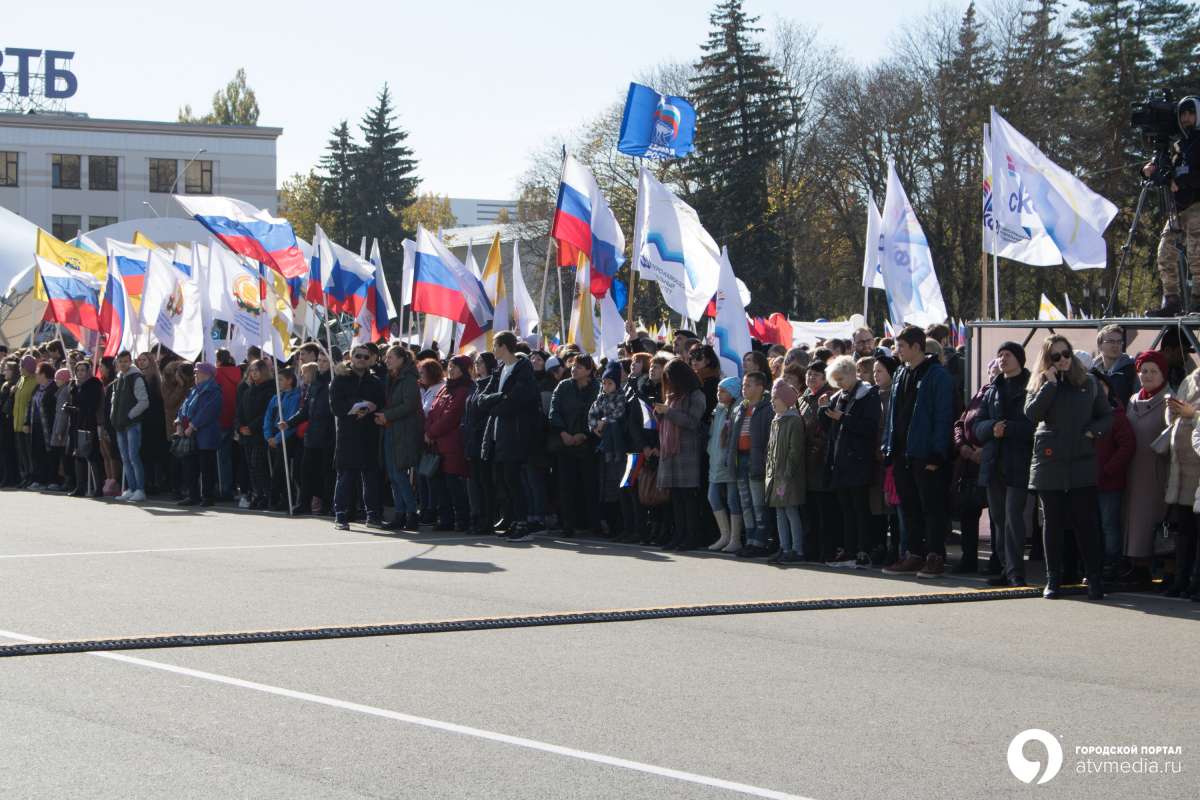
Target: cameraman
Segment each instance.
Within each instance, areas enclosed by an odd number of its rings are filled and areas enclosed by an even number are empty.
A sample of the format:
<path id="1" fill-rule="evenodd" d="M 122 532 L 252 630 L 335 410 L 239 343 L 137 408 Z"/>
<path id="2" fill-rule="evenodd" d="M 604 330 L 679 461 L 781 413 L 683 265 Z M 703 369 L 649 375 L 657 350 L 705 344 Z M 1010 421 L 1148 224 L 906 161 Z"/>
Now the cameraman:
<path id="1" fill-rule="evenodd" d="M 1181 137 L 1173 143 L 1170 151 L 1172 174 L 1170 185 L 1178 221 L 1178 229 L 1185 238 L 1189 274 L 1193 277 L 1190 306 L 1193 311 L 1200 310 L 1200 136 L 1196 129 L 1198 103 L 1196 96 L 1187 96 L 1178 102 L 1176 114 Z M 1162 230 L 1157 253 L 1157 268 L 1163 285 L 1163 300 L 1161 309 L 1148 312 L 1148 316 L 1163 317 L 1179 315 L 1182 311 L 1178 255 L 1175 245 L 1170 218 Z M 1152 178 L 1158 169 L 1152 160 L 1143 167 L 1142 173 L 1145 178 Z"/>

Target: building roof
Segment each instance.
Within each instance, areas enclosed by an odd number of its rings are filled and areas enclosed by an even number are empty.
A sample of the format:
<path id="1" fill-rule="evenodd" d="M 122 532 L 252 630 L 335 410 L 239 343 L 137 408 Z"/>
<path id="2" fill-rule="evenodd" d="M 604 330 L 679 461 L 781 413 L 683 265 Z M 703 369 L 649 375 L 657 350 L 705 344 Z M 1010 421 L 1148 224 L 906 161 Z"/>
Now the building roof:
<path id="1" fill-rule="evenodd" d="M 499 232 L 502 244 L 516 240 L 526 241 L 547 236 L 548 223 L 544 221 L 526 223 L 493 224 L 443 229 L 441 233 L 446 246 L 452 248 L 465 246 L 469 243 L 490 243 Z"/>
<path id="2" fill-rule="evenodd" d="M 165 122 L 94 118 L 83 115 L 47 113 L 0 113 L 0 127 L 19 127 L 52 130 L 70 130 L 198 136 L 252 139 L 276 139 L 282 135 L 283 129 L 278 127 L 252 126 L 235 126 L 193 123 Z"/>

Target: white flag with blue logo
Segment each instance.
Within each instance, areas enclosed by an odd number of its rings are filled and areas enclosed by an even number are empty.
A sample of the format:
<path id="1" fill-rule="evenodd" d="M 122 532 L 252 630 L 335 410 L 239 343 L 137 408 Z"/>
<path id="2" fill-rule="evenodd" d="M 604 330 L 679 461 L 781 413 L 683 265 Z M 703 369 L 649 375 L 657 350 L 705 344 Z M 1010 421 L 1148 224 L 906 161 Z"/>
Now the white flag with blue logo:
<path id="1" fill-rule="evenodd" d="M 1091 190 L 1080 180 L 1048 159 L 1039 149 L 992 109 L 990 129 L 993 173 L 993 196 L 1007 202 L 993 202 L 994 215 L 1003 229 L 1022 229 L 1024 218 L 1035 217 L 1067 264 L 1074 270 L 1103 268 L 1107 266 L 1107 244 L 1103 237 L 1104 231 L 1117 213 L 1116 206 Z"/>
<path id="2" fill-rule="evenodd" d="M 711 236 L 702 226 L 695 211 L 676 196 L 643 167 L 640 174 L 633 248 L 633 255 L 639 273 L 644 278 L 658 283 L 665 303 L 674 311 L 694 321 L 700 320 L 717 289 L 720 267 L 720 250 Z"/>
<path id="3" fill-rule="evenodd" d="M 864 245 L 864 259 L 862 281 L 862 286 L 866 288 L 885 289 L 882 272 L 881 262 L 882 230 L 882 218 L 874 201 L 873 194 L 869 192 L 867 202 L 868 222 Z"/>
<path id="4" fill-rule="evenodd" d="M 739 288 L 740 281 L 736 278 L 728 256 L 728 248 L 722 248 L 719 282 L 715 300 L 716 307 L 715 328 L 713 337 L 723 376 L 743 377 L 743 356 L 753 349 L 747 316 Z"/>
<path id="5" fill-rule="evenodd" d="M 1017 206 L 1016 196 L 1003 196 L 1004 211 L 996 208 L 1000 196 L 994 192 L 996 184 L 991 155 L 992 146 L 989 126 L 985 124 L 982 159 L 983 171 L 982 189 L 983 213 L 982 244 L 984 253 L 1009 259 L 1036 266 L 1048 266 L 1062 264 L 1062 256 L 1047 233 L 1039 218 L 1031 213 L 1017 216 L 1009 210 Z"/>
<path id="6" fill-rule="evenodd" d="M 882 269 L 889 309 L 889 317 L 896 322 L 921 326 L 944 322 L 948 316 L 927 240 L 895 171 L 894 162 L 889 158 L 887 191 L 882 216 Z"/>

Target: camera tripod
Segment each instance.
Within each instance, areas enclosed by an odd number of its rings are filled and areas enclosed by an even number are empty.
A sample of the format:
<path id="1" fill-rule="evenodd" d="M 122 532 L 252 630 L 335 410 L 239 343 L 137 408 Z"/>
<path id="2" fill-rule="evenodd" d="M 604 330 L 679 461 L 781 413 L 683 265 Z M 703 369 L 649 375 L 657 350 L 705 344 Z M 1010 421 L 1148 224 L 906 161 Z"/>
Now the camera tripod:
<path id="1" fill-rule="evenodd" d="M 1143 180 L 1140 192 L 1125 241 L 1120 250 L 1120 254 L 1108 302 L 1104 310 L 1103 318 L 1112 318 L 1116 310 L 1120 280 L 1131 255 L 1133 242 L 1148 194 L 1153 190 L 1158 191 L 1160 207 L 1167 213 L 1170 233 L 1174 239 L 1178 257 L 1178 264 L 1181 308 L 1180 315 L 1191 314 L 1187 259 L 1183 239 L 1183 235 L 1173 197 L 1167 185 L 1150 178 Z M 1129 277 L 1128 295 L 1132 294 L 1132 271 Z"/>

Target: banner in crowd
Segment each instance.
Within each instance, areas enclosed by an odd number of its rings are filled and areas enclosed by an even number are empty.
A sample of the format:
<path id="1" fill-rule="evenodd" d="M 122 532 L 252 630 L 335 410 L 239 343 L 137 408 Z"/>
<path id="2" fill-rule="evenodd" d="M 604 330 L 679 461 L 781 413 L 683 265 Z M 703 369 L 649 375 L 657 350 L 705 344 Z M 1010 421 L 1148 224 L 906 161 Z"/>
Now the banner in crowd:
<path id="1" fill-rule="evenodd" d="M 982 243 L 984 253 L 1036 266 L 1048 266 L 1062 263 L 1062 256 L 1037 216 L 1027 211 L 1018 211 L 1015 216 L 1019 218 L 1020 226 L 1015 228 L 1005 224 L 1003 220 L 1013 220 L 1014 214 L 997 215 L 994 208 L 996 200 L 994 172 L 991 157 L 992 144 L 989 125 L 984 124 L 983 169 L 983 220 Z M 1003 201 L 1018 204 L 1017 198 L 1013 197 Z"/>
<path id="2" fill-rule="evenodd" d="M 101 285 L 105 280 L 107 275 L 107 256 L 64 243 L 40 228 L 37 231 L 35 255 L 41 257 L 50 263 L 89 274 Z M 40 280 L 34 280 L 34 295 L 37 300 L 45 301 L 49 299 Z"/>
<path id="3" fill-rule="evenodd" d="M 289 278 L 304 276 L 309 270 L 290 223 L 285 219 L 273 217 L 269 213 L 241 200 L 220 196 L 172 195 L 184 210 L 231 250 L 256 262 L 264 263 Z"/>
<path id="4" fill-rule="evenodd" d="M 464 324 L 464 341 L 472 341 L 492 328 L 493 310 L 480 278 L 470 272 L 445 246 L 441 241 L 422 226 L 418 225 L 414 262 L 412 311 L 436 315 Z"/>
<path id="5" fill-rule="evenodd" d="M 41 256 L 35 256 L 38 278 L 47 299 L 44 320 L 70 326 L 77 331 L 83 328 L 98 330 L 100 326 L 99 320 L 100 292 L 99 284 L 91 274 L 61 266 Z"/>
<path id="6" fill-rule="evenodd" d="M 151 251 L 145 281 L 140 316 L 143 329 L 148 333 L 146 346 L 157 343 L 188 360 L 194 360 L 203 350 L 205 336 L 202 319 L 201 292 L 198 283 L 176 265 L 178 261 L 173 251 L 171 255 L 156 247 Z M 189 249 L 185 260 L 190 268 L 191 254 Z"/>
<path id="7" fill-rule="evenodd" d="M 889 317 L 895 322 L 923 327 L 945 321 L 948 316 L 927 240 L 897 175 L 893 161 L 889 158 L 887 191 L 882 216 L 882 268 L 889 309 Z"/>
<path id="8" fill-rule="evenodd" d="M 618 151 L 627 155 L 656 159 L 683 158 L 695 150 L 693 142 L 696 123 L 696 113 L 690 102 L 681 97 L 664 95 L 650 87 L 631 82 L 628 92 L 619 134 Z"/>
<path id="9" fill-rule="evenodd" d="M 710 300 L 716 292 L 720 271 L 720 250 L 713 239 L 702 226 L 694 209 L 676 196 L 643 167 L 640 172 L 633 251 L 638 273 L 644 278 L 658 283 L 664 302 L 674 311 L 690 320 L 700 320 Z"/>
<path id="10" fill-rule="evenodd" d="M 1002 202 L 993 202 L 993 214 L 1003 230 L 1024 231 L 1022 221 L 1027 216 L 1036 218 L 1067 264 L 1074 270 L 1103 268 L 1107 266 L 1107 244 L 1102 234 L 1117 213 L 1116 206 L 1091 190 L 1080 180 L 1051 161 L 1037 147 L 1014 128 L 992 108 L 990 125 L 993 196 Z"/>
<path id="11" fill-rule="evenodd" d="M 585 256 L 580 252 L 576 275 L 567 339 L 567 344 L 577 344 L 584 353 L 596 353 L 595 318 L 594 298 L 591 292 L 590 265 Z"/>

